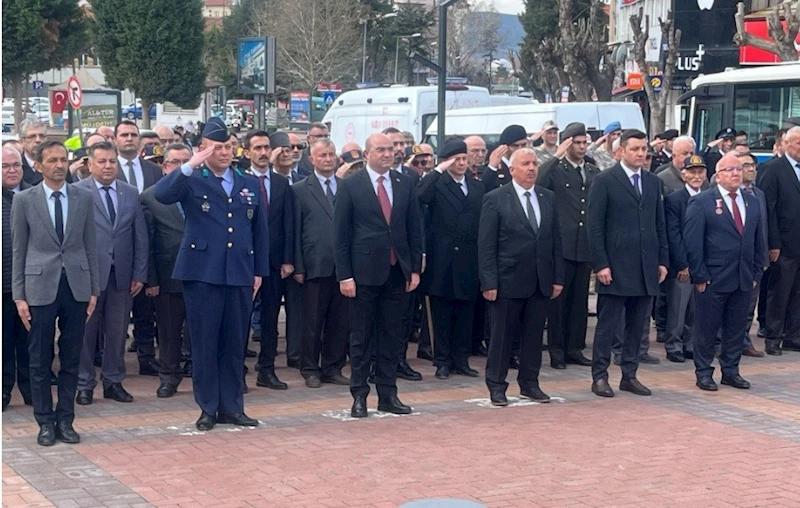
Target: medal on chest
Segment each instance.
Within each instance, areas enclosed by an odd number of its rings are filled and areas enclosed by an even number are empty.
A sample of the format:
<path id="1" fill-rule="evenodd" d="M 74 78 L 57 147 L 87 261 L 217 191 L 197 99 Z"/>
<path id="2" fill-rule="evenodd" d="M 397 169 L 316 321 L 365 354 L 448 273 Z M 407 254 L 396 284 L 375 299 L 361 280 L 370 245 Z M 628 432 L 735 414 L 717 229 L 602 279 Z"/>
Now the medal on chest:
<path id="1" fill-rule="evenodd" d="M 722 215 L 723 213 L 722 207 L 723 203 L 723 200 L 721 199 L 717 199 L 716 202 L 716 208 L 715 213 L 718 215 Z"/>
<path id="2" fill-rule="evenodd" d="M 201 205 L 201 210 L 206 213 L 208 213 L 210 209 L 210 205 L 208 201 L 207 200 L 207 195 L 203 195 L 203 199 L 204 199 L 203 203 Z"/>

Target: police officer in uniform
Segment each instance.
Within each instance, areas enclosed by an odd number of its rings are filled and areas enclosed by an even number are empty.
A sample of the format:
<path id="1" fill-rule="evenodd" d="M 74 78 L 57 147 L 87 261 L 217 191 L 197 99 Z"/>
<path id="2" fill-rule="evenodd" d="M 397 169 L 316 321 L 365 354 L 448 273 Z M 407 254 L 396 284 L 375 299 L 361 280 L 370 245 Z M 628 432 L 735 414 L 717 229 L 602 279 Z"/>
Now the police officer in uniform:
<path id="1" fill-rule="evenodd" d="M 192 348 L 194 370 L 193 383 L 195 399 L 203 412 L 196 423 L 197 430 L 210 430 L 218 423 L 257 427 L 258 421 L 244 414 L 242 368 L 253 297 L 261 285 L 262 277 L 269 275 L 269 243 L 266 211 L 262 205 L 258 180 L 231 168 L 233 150 L 226 126 L 217 118 L 211 118 L 202 133 L 201 151 L 193 155 L 189 162 L 160 180 L 154 191 L 156 199 L 165 204 L 178 203 L 185 216 L 185 232 L 172 278 L 183 281 L 186 310 Z"/>

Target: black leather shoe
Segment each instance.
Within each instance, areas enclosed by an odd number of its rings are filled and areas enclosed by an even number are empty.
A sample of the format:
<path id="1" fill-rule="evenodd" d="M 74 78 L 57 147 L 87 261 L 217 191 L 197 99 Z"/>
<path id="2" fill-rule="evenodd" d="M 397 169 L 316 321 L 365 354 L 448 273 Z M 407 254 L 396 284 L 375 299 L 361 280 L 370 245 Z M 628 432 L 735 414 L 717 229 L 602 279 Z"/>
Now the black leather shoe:
<path id="1" fill-rule="evenodd" d="M 93 365 L 98 368 L 102 368 L 102 355 L 101 355 L 97 353 L 94 356 L 93 361 Z"/>
<path id="2" fill-rule="evenodd" d="M 76 401 L 77 405 L 91 405 L 93 402 L 93 390 L 81 390 L 77 392 Z"/>
<path id="3" fill-rule="evenodd" d="M 192 360 L 187 360 L 184 364 L 183 372 L 183 376 L 186 377 L 191 378 L 193 374 L 193 365 Z"/>
<path id="4" fill-rule="evenodd" d="M 295 369 L 300 369 L 300 364 L 298 360 L 287 360 L 287 367 Z"/>
<path id="5" fill-rule="evenodd" d="M 624 379 L 620 382 L 619 389 L 622 391 L 627 391 L 634 394 L 642 396 L 649 396 L 653 393 L 651 391 L 635 378 L 629 379 Z"/>
<path id="6" fill-rule="evenodd" d="M 44 424 L 40 426 L 40 430 L 37 437 L 37 443 L 42 446 L 51 446 L 55 444 L 56 438 L 56 431 L 55 424 Z"/>
<path id="7" fill-rule="evenodd" d="M 749 382 L 744 379 L 744 378 L 737 374 L 733 376 L 722 376 L 721 384 L 730 386 L 735 388 L 742 389 L 749 389 L 751 386 Z"/>
<path id="8" fill-rule="evenodd" d="M 368 414 L 366 402 L 366 396 L 362 397 L 356 397 L 352 406 L 351 411 L 351 417 L 356 418 L 367 418 Z"/>
<path id="9" fill-rule="evenodd" d="M 196 428 L 201 431 L 208 431 L 213 429 L 217 422 L 216 416 L 209 414 L 205 412 L 202 412 L 200 418 L 196 422 Z"/>
<path id="10" fill-rule="evenodd" d="M 108 399 L 112 399 L 118 402 L 127 403 L 133 402 L 134 398 L 123 387 L 120 383 L 115 383 L 104 389 L 104 398 Z"/>
<path id="11" fill-rule="evenodd" d="M 683 354 L 679 353 L 667 353 L 666 357 L 669 361 L 677 363 L 684 363 L 686 359 L 685 358 Z"/>
<path id="12" fill-rule="evenodd" d="M 155 377 L 159 375 L 159 369 L 158 365 L 154 362 L 149 362 L 147 363 L 140 364 L 139 373 L 140 375 L 149 376 L 153 376 Z"/>
<path id="13" fill-rule="evenodd" d="M 28 406 L 32 406 L 33 405 L 32 398 L 32 394 L 28 393 L 24 393 L 22 394 L 24 405 Z"/>
<path id="14" fill-rule="evenodd" d="M 231 424 L 239 426 L 244 426 L 255 427 L 259 425 L 259 421 L 255 419 L 249 417 L 243 413 L 234 414 L 218 413 L 217 424 Z"/>
<path id="15" fill-rule="evenodd" d="M 782 346 L 782 350 L 793 351 L 797 352 L 800 351 L 800 343 L 799 343 L 792 341 L 787 340 L 783 340 Z"/>
<path id="16" fill-rule="evenodd" d="M 448 379 L 450 376 L 450 371 L 449 367 L 445 366 L 438 366 L 435 373 L 435 377 L 438 379 Z"/>
<path id="17" fill-rule="evenodd" d="M 654 364 L 660 364 L 660 359 L 657 358 L 653 356 L 648 353 L 646 353 L 639 356 L 639 363 L 656 365 Z"/>
<path id="18" fill-rule="evenodd" d="M 499 390 L 490 390 L 490 400 L 492 405 L 497 406 L 503 407 L 508 405 L 508 401 L 504 392 Z"/>
<path id="19" fill-rule="evenodd" d="M 488 352 L 487 348 L 483 344 L 479 344 L 472 352 L 472 356 L 486 357 L 488 356 Z"/>
<path id="20" fill-rule="evenodd" d="M 759 327 L 758 331 L 757 332 L 757 337 L 762 338 L 766 338 L 766 328 L 764 327 Z"/>
<path id="21" fill-rule="evenodd" d="M 604 397 L 614 397 L 614 393 L 608 382 L 607 378 L 604 378 L 593 382 L 591 389 L 593 393 L 599 396 Z"/>
<path id="22" fill-rule="evenodd" d="M 11 396 L 10 394 L 3 393 L 2 396 L 2 411 L 5 411 L 9 404 L 10 404 Z"/>
<path id="23" fill-rule="evenodd" d="M 705 376 L 697 379 L 696 386 L 702 390 L 707 391 L 717 391 L 718 387 L 711 376 Z"/>
<path id="24" fill-rule="evenodd" d="M 782 356 L 781 340 L 767 339 L 765 341 L 765 351 L 767 355 L 776 356 Z"/>
<path id="25" fill-rule="evenodd" d="M 664 332 L 657 332 L 657 337 L 656 339 L 657 343 L 665 343 L 667 338 L 666 337 L 666 333 Z"/>
<path id="26" fill-rule="evenodd" d="M 307 387 L 312 388 L 320 388 L 322 384 L 322 382 L 319 376 L 315 375 L 311 375 L 305 379 L 305 383 Z"/>
<path id="27" fill-rule="evenodd" d="M 694 356 L 693 351 L 684 351 L 683 355 L 686 360 L 693 360 L 694 358 Z"/>
<path id="28" fill-rule="evenodd" d="M 541 390 L 539 386 L 535 386 L 531 388 L 520 389 L 520 397 L 532 400 L 538 402 L 543 403 L 547 403 L 551 401 L 550 397 Z"/>
<path id="29" fill-rule="evenodd" d="M 161 383 L 157 390 L 156 394 L 158 398 L 168 398 L 173 396 L 177 391 L 177 387 L 171 384 L 167 383 Z"/>
<path id="30" fill-rule="evenodd" d="M 412 369 L 406 362 L 402 362 L 398 367 L 397 372 L 397 377 L 403 379 L 411 381 L 422 381 L 422 375 L 418 372 Z"/>
<path id="31" fill-rule="evenodd" d="M 579 352 L 568 354 L 565 359 L 567 364 L 571 364 L 583 366 L 592 366 L 592 361 L 584 356 L 582 352 Z"/>
<path id="32" fill-rule="evenodd" d="M 519 357 L 515 356 L 512 356 L 509 362 L 509 367 L 510 369 L 519 370 L 520 365 L 519 361 Z"/>
<path id="33" fill-rule="evenodd" d="M 434 358 L 432 354 L 429 350 L 423 349 L 419 349 L 417 352 L 417 358 L 423 359 L 429 361 L 434 361 Z"/>
<path id="34" fill-rule="evenodd" d="M 258 356 L 258 353 L 255 351 L 248 348 L 245 354 L 246 358 L 254 358 Z"/>
<path id="35" fill-rule="evenodd" d="M 550 364 L 553 369 L 560 370 L 564 370 L 568 367 L 566 367 L 566 363 L 564 360 L 557 358 L 551 358 Z"/>
<path id="36" fill-rule="evenodd" d="M 349 386 L 350 379 L 344 376 L 340 373 L 338 373 L 328 376 L 322 376 L 321 381 L 322 383 L 343 386 Z"/>
<path id="37" fill-rule="evenodd" d="M 56 430 L 56 435 L 57 439 L 65 443 L 70 444 L 77 444 L 80 442 L 80 438 L 79 434 L 75 431 L 71 423 L 63 421 L 57 423 Z"/>
<path id="38" fill-rule="evenodd" d="M 404 404 L 400 401 L 396 395 L 387 400 L 379 401 L 378 406 L 378 411 L 385 412 L 402 415 L 405 414 L 412 414 L 412 408 Z"/>
<path id="39" fill-rule="evenodd" d="M 276 390 L 284 390 L 288 389 L 288 385 L 284 382 L 280 381 L 273 371 L 268 371 L 264 369 L 259 371 L 257 378 L 257 386 L 270 388 Z"/>
<path id="40" fill-rule="evenodd" d="M 480 374 L 477 370 L 473 369 L 468 366 L 458 367 L 451 370 L 452 374 L 462 375 L 468 377 L 479 377 Z"/>

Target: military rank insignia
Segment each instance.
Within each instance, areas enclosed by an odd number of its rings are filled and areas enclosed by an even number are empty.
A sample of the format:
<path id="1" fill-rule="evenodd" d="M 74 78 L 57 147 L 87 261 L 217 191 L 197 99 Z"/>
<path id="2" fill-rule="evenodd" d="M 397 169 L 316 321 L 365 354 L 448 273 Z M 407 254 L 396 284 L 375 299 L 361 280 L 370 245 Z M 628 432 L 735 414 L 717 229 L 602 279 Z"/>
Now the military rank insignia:
<path id="1" fill-rule="evenodd" d="M 252 220 L 254 216 L 254 209 L 252 208 L 248 208 L 246 213 L 248 220 Z"/>
<path id="2" fill-rule="evenodd" d="M 208 213 L 210 209 L 210 204 L 207 202 L 209 201 L 204 201 L 201 205 L 201 210 L 206 213 Z"/>

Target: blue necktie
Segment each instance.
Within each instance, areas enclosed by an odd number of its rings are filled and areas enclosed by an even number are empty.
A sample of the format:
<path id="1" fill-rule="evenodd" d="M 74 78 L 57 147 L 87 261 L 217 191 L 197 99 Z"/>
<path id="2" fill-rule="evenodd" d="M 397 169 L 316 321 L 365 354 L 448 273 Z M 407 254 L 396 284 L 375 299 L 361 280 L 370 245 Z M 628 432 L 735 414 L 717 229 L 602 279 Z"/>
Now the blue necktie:
<path id="1" fill-rule="evenodd" d="M 637 198 L 641 199 L 641 193 L 639 187 L 639 181 L 640 175 L 637 173 L 632 176 L 633 180 L 633 185 Z"/>

